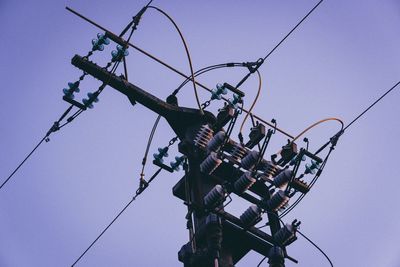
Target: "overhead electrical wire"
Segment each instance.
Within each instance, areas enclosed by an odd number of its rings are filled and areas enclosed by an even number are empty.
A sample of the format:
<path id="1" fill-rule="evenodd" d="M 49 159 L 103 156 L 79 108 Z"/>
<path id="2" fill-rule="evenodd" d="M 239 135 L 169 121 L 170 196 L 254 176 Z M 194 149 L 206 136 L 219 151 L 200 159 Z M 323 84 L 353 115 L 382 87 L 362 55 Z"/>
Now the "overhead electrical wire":
<path id="1" fill-rule="evenodd" d="M 332 262 L 326 253 L 317 245 L 312 241 L 306 235 L 299 231 L 299 229 L 296 229 L 296 233 L 297 232 L 302 236 L 316 248 L 320 251 L 329 262 L 331 266 L 332 267 L 333 267 L 333 263 Z M 281 218 L 274 213 L 272 212 L 268 212 L 267 210 L 268 213 L 273 215 L 276 216 L 280 223 L 281 223 L 283 227 L 285 224 Z M 264 262 L 267 257 L 266 255 L 258 264 L 257 267 L 261 266 L 262 262 Z M 257 229 L 260 229 L 268 225 L 268 223 L 260 227 L 257 227 Z"/>
<path id="2" fill-rule="evenodd" d="M 314 123 L 308 127 L 300 133 L 291 141 L 292 143 L 296 141 L 296 140 L 302 136 L 307 132 L 318 125 L 325 122 L 330 121 L 338 121 L 341 125 L 341 130 L 343 130 L 344 124 L 342 120 L 337 118 L 328 118 L 320 120 L 315 123 Z"/>
<path id="3" fill-rule="evenodd" d="M 263 262 L 264 262 L 267 257 L 266 255 L 265 257 L 263 257 L 261 261 L 258 263 L 257 267 L 260 267 Z"/>
<path id="4" fill-rule="evenodd" d="M 400 81 L 396 83 L 382 95 L 375 101 L 363 111 L 345 127 L 343 128 L 333 137 L 330 140 L 314 153 L 315 155 L 319 153 L 324 149 L 330 144 L 333 142 L 337 142 L 338 138 L 342 135 L 343 135 L 346 130 L 358 120 L 368 111 L 379 102 L 387 95 L 396 88 L 400 83 Z M 299 203 L 305 196 L 303 193 L 290 207 L 281 214 L 281 218 L 287 214 L 296 207 Z M 319 175 L 320 171 L 318 171 L 315 176 L 310 183 L 310 188 L 316 183 L 319 177 Z M 332 145 L 331 148 L 328 153 L 323 163 L 320 168 L 324 168 L 324 167 L 329 156 L 333 149 Z M 332 140 L 332 139 L 336 139 L 337 140 Z"/>
<path id="5" fill-rule="evenodd" d="M 191 58 L 188 47 L 186 43 L 185 39 L 181 31 L 178 26 L 172 18 L 165 12 L 159 8 L 154 6 L 148 6 L 148 8 L 151 8 L 156 10 L 168 18 L 170 21 L 172 23 L 179 34 L 184 46 L 188 60 L 189 63 L 193 86 L 194 91 L 197 104 L 199 109 L 202 114 L 204 113 L 202 108 L 200 102 L 198 94 L 195 80 L 193 67 Z"/>
<path id="6" fill-rule="evenodd" d="M 213 70 L 230 67 L 245 67 L 245 63 L 220 63 L 222 64 L 217 64 L 208 66 L 198 70 L 194 72 L 194 76 L 196 77 Z M 149 149 L 153 139 L 154 133 L 158 125 L 161 116 L 158 116 L 154 124 L 151 132 L 149 136 L 148 141 L 145 152 L 142 162 L 142 170 L 140 176 L 142 179 L 145 175 L 144 172 L 145 166 L 147 162 L 147 158 L 149 151 Z M 189 77 L 183 81 L 173 92 L 172 95 L 177 95 L 180 91 L 188 82 L 192 80 L 191 77 Z"/>
<path id="7" fill-rule="evenodd" d="M 244 63 L 220 63 L 222 64 L 217 64 L 208 66 L 198 70 L 194 73 L 196 77 L 204 73 L 217 69 L 231 67 L 244 67 L 247 65 Z M 175 95 L 178 93 L 179 93 L 180 89 L 184 87 L 188 82 L 192 81 L 191 76 L 184 80 L 172 94 Z"/>
<path id="8" fill-rule="evenodd" d="M 399 81 L 395 84 L 381 96 L 369 106 L 361 113 L 346 126 L 343 130 L 344 131 L 346 130 L 354 123 L 359 119 L 374 106 L 379 102 L 388 94 L 396 88 L 400 83 L 400 81 Z"/>
<path id="9" fill-rule="evenodd" d="M 48 137 L 46 136 L 44 136 L 34 148 L 23 160 L 9 176 L 5 180 L 2 184 L 1 183 L 0 189 L 2 189 L 4 185 L 8 182 L 19 169 L 29 158 L 36 150 Z"/>
<path id="10" fill-rule="evenodd" d="M 179 75 L 187 79 L 191 80 L 189 76 L 180 71 L 174 67 L 166 63 L 165 62 L 149 53 L 135 45 L 129 42 L 128 45 L 139 52 L 143 54 L 162 65 Z M 103 31 L 113 33 L 104 27 L 98 24 L 92 20 L 86 17 L 74 10 L 69 7 L 66 7 L 67 10 L 89 23 Z M 277 131 L 290 138 L 293 139 L 294 137 L 290 134 L 260 117 L 254 114 L 253 115 L 254 118 L 271 127 L 274 127 Z M 213 91 L 201 83 L 197 81 L 195 81 L 196 85 L 209 92 Z M 228 100 L 227 98 L 223 97 L 222 98 L 223 100 L 227 102 Z M 242 111 L 247 113 L 248 111 L 246 109 L 242 109 Z"/>
<path id="11" fill-rule="evenodd" d="M 131 201 L 127 203 L 127 204 L 120 212 L 88 247 L 72 265 L 73 267 L 90 249 L 101 237 L 122 214 L 131 204 L 134 201 L 138 194 L 138 192 L 142 193 L 143 191 L 139 190 L 143 184 L 144 178 L 144 169 L 146 164 L 149 151 L 155 132 L 160 120 L 161 116 L 158 116 L 155 121 L 148 139 L 144 156 L 142 162 L 142 170 L 140 176 L 140 180 L 141 182 L 139 188 L 136 192 L 136 194 Z M 243 66 L 245 65 L 241 63 L 222 63 L 224 64 L 219 64 L 208 66 L 197 71 L 194 74 L 195 78 L 197 76 L 216 69 L 228 67 Z M 149 180 L 145 185 L 144 189 L 147 188 L 148 184 L 159 174 L 162 169 L 161 167 Z M 188 77 L 174 92 L 176 95 L 179 91 L 190 79 Z"/>
<path id="12" fill-rule="evenodd" d="M 153 175 L 146 184 L 146 186 L 138 189 L 133 197 L 124 207 L 117 215 L 104 229 L 97 237 L 89 246 L 75 261 L 71 266 L 75 266 L 83 257 L 93 246 L 101 237 L 112 225 L 123 213 L 131 204 L 132 202 L 136 200 L 136 199 L 148 186 L 156 177 L 162 170 L 162 168 L 159 168 Z"/>
<path id="13" fill-rule="evenodd" d="M 239 132 L 239 136 L 242 136 L 242 131 L 245 123 L 249 116 L 250 115 L 252 115 L 252 111 L 257 102 L 259 98 L 262 86 L 262 80 L 260 72 L 257 69 L 256 72 L 258 76 L 258 88 L 256 96 L 249 110 L 246 114 L 241 124 Z"/>
<path id="14" fill-rule="evenodd" d="M 259 63 L 255 68 L 256 71 L 273 52 L 290 36 L 314 11 L 324 0 L 320 0 L 301 20 L 282 38 L 280 42 L 279 41 L 272 50 L 271 49 L 263 59 L 262 57 L 259 61 Z M 236 86 L 237 88 L 243 84 L 254 71 L 250 71 Z"/>
<path id="15" fill-rule="evenodd" d="M 291 33 L 308 17 L 308 15 L 312 13 L 312 11 L 324 0 L 321 0 L 303 19 L 295 26 L 295 28 L 290 31 L 288 35 L 286 35 L 282 41 L 275 47 L 274 48 L 264 59 L 266 59 Z M 186 49 L 190 63 L 191 68 L 192 80 L 195 92 L 196 100 L 199 106 L 199 109 L 202 111 L 199 99 L 198 98 L 196 87 L 195 77 L 193 71 L 192 65 L 191 64 L 190 55 L 188 54 L 188 50 Z M 185 44 L 183 37 L 180 32 L 179 29 L 175 23 L 173 21 L 166 13 L 162 11 L 157 8 L 154 8 L 159 11 L 165 15 L 170 19 L 177 29 L 180 34 L 183 41 Z M 251 113 L 251 109 L 253 108 L 255 103 L 253 103 L 252 108 L 247 112 L 248 114 Z M 258 74 L 261 79 L 259 72 L 257 71 Z M 186 48 L 187 48 L 186 44 L 185 47 Z"/>
<path id="16" fill-rule="evenodd" d="M 312 187 L 318 179 L 324 168 L 327 162 L 330 155 L 334 148 L 332 145 L 329 151 L 325 157 L 319 169 L 311 181 L 309 187 L 310 190 Z M 279 217 L 282 218 L 285 216 L 292 210 L 296 207 L 305 196 L 307 194 L 303 194 L 303 192 L 295 201 L 294 203 L 290 205 L 287 209 L 285 209 Z"/>
<path id="17" fill-rule="evenodd" d="M 14 175 L 30 157 L 44 141 L 48 141 L 51 134 L 52 133 L 59 130 L 64 127 L 70 123 L 84 111 L 83 109 L 78 109 L 73 115 L 68 118 L 66 122 L 61 125 L 60 126 L 61 121 L 65 118 L 72 109 L 74 105 L 70 105 L 58 120 L 54 124 L 47 133 L 41 140 L 34 148 L 24 159 L 9 176 L 0 186 L 0 191 L 4 186 Z M 118 67 L 120 61 L 116 61 L 113 66 L 110 72 L 114 73 Z M 108 83 L 111 78 L 111 76 L 108 81 L 101 86 L 98 91 L 98 95 L 99 95 Z M 126 42 L 127 43 L 129 43 L 135 29 L 133 27 L 132 30 Z M 146 8 L 149 6 L 152 1 L 152 0 L 147 4 Z M 125 73 L 127 72 L 126 68 L 126 64 L 125 67 Z M 123 34 L 121 32 L 120 36 L 121 38 Z"/>
<path id="18" fill-rule="evenodd" d="M 343 122 L 340 123 L 342 123 L 342 127 L 340 131 L 319 149 L 313 154 L 317 155 L 318 154 L 330 144 L 333 142 L 337 142 L 338 138 L 342 135 L 343 135 L 346 130 L 369 111 L 369 110 L 379 102 L 392 91 L 400 84 L 400 81 L 397 82 L 383 94 L 363 111 L 345 127 L 343 129 Z M 333 149 L 332 145 L 331 148 L 328 153 L 324 161 L 319 170 L 311 181 L 309 186 L 310 190 L 311 188 L 317 181 L 321 172 L 320 170 L 324 168 L 326 164 L 327 159 L 331 153 Z M 295 201 L 295 202 L 286 209 L 280 216 L 281 219 L 285 216 L 298 205 L 305 196 L 305 194 L 301 194 Z M 331 140 L 336 138 L 336 141 Z"/>
<path id="19" fill-rule="evenodd" d="M 59 127 L 59 123 L 65 118 L 72 109 L 74 105 L 70 105 L 64 112 L 58 120 L 53 125 L 48 131 L 46 134 L 39 142 L 34 148 L 22 161 L 16 168 L 4 181 L 0 186 L 0 190 L 2 189 L 20 168 L 30 157 L 39 147 L 43 142 L 44 141 L 49 141 L 49 137 L 53 132 L 57 131 L 62 127 Z"/>
<path id="20" fill-rule="evenodd" d="M 144 178 L 145 174 L 144 172 L 147 161 L 147 158 L 152 141 L 157 127 L 162 116 L 160 115 L 158 115 L 155 121 L 148 139 L 145 152 L 142 161 L 142 167 L 140 175 L 140 182 L 142 182 Z"/>
<path id="21" fill-rule="evenodd" d="M 282 43 L 302 24 L 306 19 L 307 19 L 309 15 L 314 12 L 314 10 L 325 0 L 320 0 L 303 18 L 298 22 L 278 44 L 262 59 L 265 61 Z"/>
<path id="22" fill-rule="evenodd" d="M 287 36 L 285 36 L 283 40 L 263 59 L 266 59 L 282 42 L 299 26 L 302 21 L 306 19 L 306 18 L 319 4 L 323 2 L 323 0 L 321 0 L 297 25 L 292 30 Z M 350 123 L 344 130 L 346 129 L 357 120 L 365 113 L 384 97 L 388 92 L 384 95 L 374 103 L 366 110 Z M 196 84 L 194 77 L 195 77 L 193 71 L 192 67 L 191 65 L 192 80 L 195 92 L 197 102 L 199 105 L 200 110 L 202 111 L 199 100 L 197 95 Z M 123 210 L 117 217 L 127 208 L 132 201 L 123 209 Z M 394 89 L 400 82 L 396 84 L 390 91 Z M 112 224 L 115 220 L 111 223 Z M 176 25 L 175 22 L 174 25 Z M 80 114 L 79 112 L 78 116 Z M 43 141 L 42 139 L 41 143 Z M 75 261 L 74 265 L 76 263 Z M 187 52 L 188 54 L 188 49 Z M 249 114 L 251 111 L 250 109 L 250 111 Z M 41 144 L 40 142 L 39 145 Z"/>
<path id="23" fill-rule="evenodd" d="M 320 251 L 329 262 L 331 266 L 332 267 L 334 267 L 332 262 L 326 253 L 317 245 L 310 239 L 300 231 L 298 229 L 297 232 L 298 233 L 303 237 L 316 248 Z"/>

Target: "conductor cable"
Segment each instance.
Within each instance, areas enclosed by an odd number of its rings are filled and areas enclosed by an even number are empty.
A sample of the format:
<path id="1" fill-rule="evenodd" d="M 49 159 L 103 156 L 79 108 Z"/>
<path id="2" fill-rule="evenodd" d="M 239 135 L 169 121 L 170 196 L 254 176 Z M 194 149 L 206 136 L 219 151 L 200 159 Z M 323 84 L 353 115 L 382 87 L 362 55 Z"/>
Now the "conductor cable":
<path id="1" fill-rule="evenodd" d="M 258 76 L 258 88 L 256 96 L 249 110 L 246 114 L 241 124 L 239 132 L 239 139 L 243 139 L 242 135 L 242 131 L 245 123 L 249 116 L 252 115 L 252 111 L 257 102 L 259 98 L 262 86 L 262 79 L 259 71 L 257 69 L 256 72 Z"/>
<path id="2" fill-rule="evenodd" d="M 89 246 L 77 259 L 71 266 L 72 267 L 76 265 L 84 256 L 93 246 L 102 236 L 116 221 L 125 211 L 140 194 L 143 193 L 148 186 L 156 177 L 162 170 L 162 168 L 159 168 L 153 175 L 146 184 L 146 186 L 144 187 L 139 187 L 133 197 L 124 207 L 117 215 L 106 227 L 97 237 Z"/>
<path id="3" fill-rule="evenodd" d="M 185 40 L 183 35 L 178 26 L 172 18 L 165 12 L 159 8 L 154 6 L 148 6 L 148 8 L 151 8 L 156 10 L 168 18 L 170 21 L 172 23 L 179 34 L 184 46 L 188 60 L 191 74 L 193 87 L 197 104 L 201 114 L 204 114 L 203 110 L 201 106 L 197 90 L 194 73 L 192 62 L 188 47 Z"/>

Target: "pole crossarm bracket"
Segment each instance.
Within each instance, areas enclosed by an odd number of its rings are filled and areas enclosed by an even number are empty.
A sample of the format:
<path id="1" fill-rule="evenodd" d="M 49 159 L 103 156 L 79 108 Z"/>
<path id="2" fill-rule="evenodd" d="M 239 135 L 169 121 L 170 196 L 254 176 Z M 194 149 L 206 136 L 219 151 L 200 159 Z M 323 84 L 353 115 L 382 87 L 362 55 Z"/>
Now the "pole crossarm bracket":
<path id="1" fill-rule="evenodd" d="M 131 102 L 135 101 L 143 105 L 149 109 L 162 116 L 166 119 L 174 131 L 180 139 L 184 139 L 187 129 L 190 129 L 194 125 L 210 123 L 214 123 L 216 119 L 214 115 L 206 110 L 203 114 L 197 109 L 176 106 L 166 102 L 127 81 L 123 77 L 119 77 L 113 74 L 94 63 L 76 54 L 71 61 L 72 65 L 100 80 L 128 97 Z"/>

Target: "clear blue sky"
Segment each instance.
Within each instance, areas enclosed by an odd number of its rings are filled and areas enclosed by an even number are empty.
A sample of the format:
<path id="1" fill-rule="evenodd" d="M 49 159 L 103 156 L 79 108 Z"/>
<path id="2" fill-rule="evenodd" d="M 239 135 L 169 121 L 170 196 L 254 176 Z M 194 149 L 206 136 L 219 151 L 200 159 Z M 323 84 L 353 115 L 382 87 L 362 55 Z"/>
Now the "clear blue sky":
<path id="1" fill-rule="evenodd" d="M 0 192 L 0 266 L 10 267 L 41 266 L 70 266 L 81 253 L 129 200 L 136 190 L 146 141 L 156 115 L 141 106 L 132 107 L 127 99 L 111 88 L 106 88 L 95 108 L 86 112 L 70 125 L 52 136 L 50 142 L 43 145 Z M 348 122 L 400 79 L 400 3 L 396 0 L 326 0 L 318 9 L 269 59 L 260 70 L 263 77 L 263 91 L 254 112 L 268 120 L 275 118 L 279 126 L 295 135 L 317 120 L 334 116 Z M 0 98 L 0 180 L 4 180 L 21 160 L 43 136 L 52 124 L 68 106 L 62 99 L 62 89 L 82 73 L 69 63 L 74 54 L 85 55 L 99 30 L 64 10 L 67 4 L 118 34 L 146 1 L 22 1 L 0 0 L 1 51 L 0 76 L 1 83 Z M 394 91 L 369 113 L 349 129 L 340 141 L 318 183 L 300 205 L 284 219 L 288 222 L 296 218 L 302 221 L 301 230 L 325 250 L 336 266 L 400 266 L 398 194 L 398 173 L 400 91 Z M 265 55 L 317 1 L 227 1 L 176 1 L 154 0 L 153 4 L 163 9 L 176 20 L 187 40 L 195 70 L 215 63 L 253 61 Z M 87 254 L 77 266 L 182 266 L 177 259 L 177 253 L 188 237 L 185 225 L 186 209 L 182 202 L 172 196 L 171 189 L 183 174 L 163 173 Z M 131 41 L 188 74 L 189 68 L 179 36 L 169 22 L 153 10 L 148 10 Z M 131 49 L 128 59 L 129 81 L 164 99 L 182 81 L 180 77 Z M 330 266 L 321 254 L 300 237 L 288 250 L 291 256 L 299 260 L 299 265 L 287 261 L 287 266 Z M 237 83 L 246 72 L 242 69 L 226 69 L 205 75 L 198 80 L 211 87 L 220 82 Z M 330 121 L 309 133 L 310 147 L 313 151 L 339 129 L 336 123 Z M 168 142 L 173 134 L 166 122 L 162 121 L 150 153 Z M 188 85 L 180 96 L 180 105 L 195 107 L 193 89 Z M 256 94 L 257 80 L 253 76 L 244 86 L 248 105 Z M 79 99 L 99 86 L 99 82 L 88 78 L 82 85 Z M 250 252 L 237 266 L 256 266 L 262 256 Z M 272 154 L 286 142 L 284 136 L 275 135 L 266 154 Z M 230 212 L 239 215 L 249 205 L 236 200 L 228 207 Z M 109 49 L 93 58 L 102 65 L 109 60 Z M 157 169 L 150 164 L 146 169 L 146 179 Z M 210 94 L 202 91 L 199 98 L 206 101 Z M 215 112 L 223 103 L 213 104 L 210 110 Z M 173 148 L 170 159 L 178 153 Z"/>

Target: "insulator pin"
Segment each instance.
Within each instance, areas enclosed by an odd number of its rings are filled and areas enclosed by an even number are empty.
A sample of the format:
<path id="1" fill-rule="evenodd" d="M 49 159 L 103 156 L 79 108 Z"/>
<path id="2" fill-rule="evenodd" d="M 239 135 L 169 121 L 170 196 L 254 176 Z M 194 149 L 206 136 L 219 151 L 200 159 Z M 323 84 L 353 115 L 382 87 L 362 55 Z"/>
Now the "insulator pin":
<path id="1" fill-rule="evenodd" d="M 240 194 L 244 192 L 250 188 L 256 181 L 256 179 L 252 177 L 250 172 L 245 172 L 234 184 L 234 186 L 235 192 Z"/>
<path id="2" fill-rule="evenodd" d="M 217 157 L 217 153 L 213 152 L 211 152 L 208 156 L 200 165 L 200 171 L 207 174 L 211 174 L 222 162 L 222 160 Z"/>
<path id="3" fill-rule="evenodd" d="M 256 223 L 260 221 L 261 217 L 262 210 L 257 206 L 255 205 L 251 205 L 240 217 L 240 219 L 244 225 L 248 226 L 252 226 L 256 224 Z"/>
<path id="4" fill-rule="evenodd" d="M 207 146 L 207 150 L 208 152 L 215 151 L 222 145 L 225 139 L 225 132 L 221 131 L 220 131 L 216 134 L 215 134 L 213 138 L 208 142 Z"/>
<path id="5" fill-rule="evenodd" d="M 202 148 L 206 148 L 207 146 L 207 145 L 213 136 L 213 130 L 206 124 L 201 127 L 194 140 L 195 145 Z"/>
<path id="6" fill-rule="evenodd" d="M 207 193 L 207 195 L 203 198 L 204 204 L 207 207 L 214 207 L 220 204 L 224 201 L 227 194 L 227 191 L 220 185 L 216 185 L 211 191 Z"/>
<path id="7" fill-rule="evenodd" d="M 255 165 L 257 162 L 259 155 L 260 154 L 256 151 L 250 151 L 241 161 L 241 167 L 247 170 L 251 170 Z"/>

